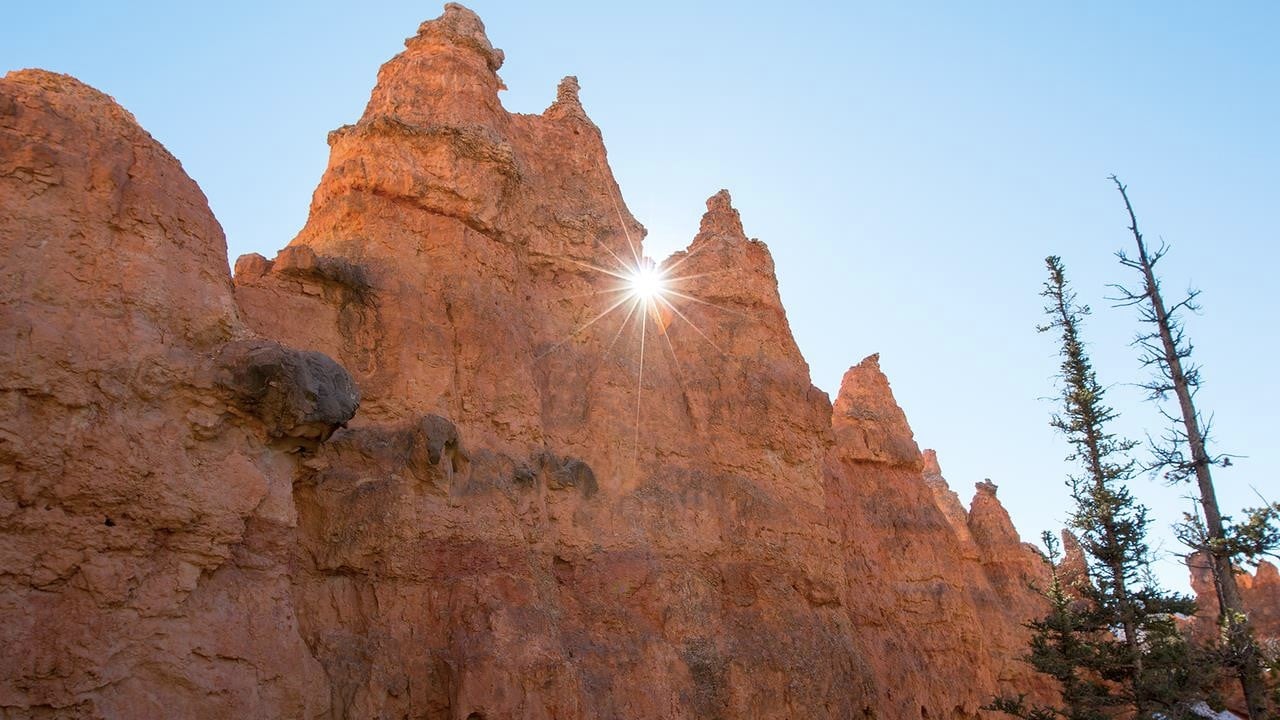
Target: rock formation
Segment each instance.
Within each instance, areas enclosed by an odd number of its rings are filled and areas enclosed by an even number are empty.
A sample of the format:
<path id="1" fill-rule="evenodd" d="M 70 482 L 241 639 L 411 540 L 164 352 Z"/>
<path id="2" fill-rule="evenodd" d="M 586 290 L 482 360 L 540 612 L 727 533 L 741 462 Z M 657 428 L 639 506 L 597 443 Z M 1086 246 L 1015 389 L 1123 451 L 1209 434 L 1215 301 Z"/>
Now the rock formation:
<path id="1" fill-rule="evenodd" d="M 292 483 L 305 453 L 353 415 L 359 398 L 350 376 L 330 358 L 255 336 L 241 320 L 226 267 L 224 237 L 202 194 L 174 159 L 111 99 L 66 76 L 22 70 L 0 81 L 0 477 L 0 645 L 0 715 L 7 717 L 311 716 L 327 711 L 325 670 L 309 651 L 298 623 L 287 561 L 299 528 Z"/>
<path id="2" fill-rule="evenodd" d="M 1254 631 L 1261 637 L 1280 639 L 1280 572 L 1273 563 L 1264 560 L 1259 562 L 1254 574 L 1242 571 L 1237 576 L 1237 582 Z M 1204 610 L 1202 618 L 1215 619 L 1220 610 L 1209 561 L 1202 556 L 1192 555 L 1187 560 L 1192 588 L 1199 606 Z M 1210 627 L 1206 632 L 1214 632 Z"/>
<path id="3" fill-rule="evenodd" d="M 815 387 L 786 323 L 767 246 L 748 237 L 726 191 L 713 195 L 693 243 L 664 263 L 675 290 L 661 320 L 623 306 L 612 271 L 641 262 L 643 229 L 627 210 L 609 169 L 600 132 L 579 104 L 577 79 L 567 77 L 542 115 L 508 114 L 498 100 L 502 59 L 472 12 L 451 3 L 384 66 L 361 120 L 330 134 L 331 157 L 302 232 L 272 259 L 245 255 L 226 273 L 224 237 L 199 190 L 170 155 L 109 98 L 65 76 L 23 70 L 0 80 L 0 399 L 0 642 L 23 651 L 0 658 L 0 715 L 7 717 L 612 718 L 973 718 L 996 691 L 1047 691 L 1020 659 L 1043 565 L 1020 539 L 987 482 L 967 512 L 942 479 L 935 455 L 922 456 L 874 356 L 848 371 L 834 405 Z"/>
<path id="4" fill-rule="evenodd" d="M 1254 633 L 1267 655 L 1274 658 L 1280 655 L 1280 571 L 1273 563 L 1263 560 L 1258 563 L 1256 570 L 1252 574 L 1240 568 L 1236 577 L 1239 590 Z M 1211 640 L 1219 634 L 1217 621 L 1220 607 L 1213 580 L 1211 562 L 1202 554 L 1191 554 L 1186 560 L 1190 573 L 1190 582 L 1200 611 L 1191 621 L 1192 633 L 1202 639 Z M 1243 716 L 1247 713 L 1242 693 L 1238 683 L 1229 679 L 1222 685 L 1228 707 Z M 1267 677 L 1273 688 L 1280 680 L 1273 671 Z"/>

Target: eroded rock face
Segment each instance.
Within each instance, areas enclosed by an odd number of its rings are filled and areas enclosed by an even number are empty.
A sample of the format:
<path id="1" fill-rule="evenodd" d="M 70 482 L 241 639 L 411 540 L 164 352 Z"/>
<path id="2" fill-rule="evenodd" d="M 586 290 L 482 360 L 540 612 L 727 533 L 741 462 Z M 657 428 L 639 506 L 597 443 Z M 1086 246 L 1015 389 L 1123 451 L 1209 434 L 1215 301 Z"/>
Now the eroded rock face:
<path id="1" fill-rule="evenodd" d="M 921 469 L 923 460 L 907 422 L 906 416 L 893 399 L 887 377 L 880 371 L 878 355 L 872 355 L 847 371 L 842 380 L 841 390 L 834 404 L 834 425 L 840 448 L 848 461 L 875 461 Z"/>
<path id="2" fill-rule="evenodd" d="M 1255 631 L 1262 638 L 1280 638 L 1280 572 L 1273 563 L 1262 560 L 1253 573 L 1242 571 L 1236 576 L 1243 603 Z M 1213 583 L 1211 566 L 1208 560 L 1198 555 L 1191 555 L 1187 560 L 1192 587 L 1198 604 L 1205 611 L 1196 617 L 1215 619 L 1220 611 L 1216 592 Z"/>
<path id="3" fill-rule="evenodd" d="M 327 680 L 299 634 L 287 577 L 285 541 L 297 523 L 291 491 L 296 461 L 267 447 L 273 424 L 323 434 L 350 418 L 355 409 L 349 395 L 336 407 L 294 360 L 323 367 L 326 381 L 351 389 L 351 378 L 331 361 L 269 343 L 274 355 L 255 364 L 276 387 L 308 390 L 271 399 L 271 418 L 220 386 L 216 378 L 241 373 L 235 350 L 247 344 L 262 346 L 240 321 L 226 267 L 224 238 L 202 194 L 171 156 L 109 98 L 71 78 L 41 71 L 21 71 L 0 79 L 0 458 L 0 646 L 0 714 L 9 717 L 70 717 L 253 716 L 268 708 L 282 716 L 314 715 L 328 710 Z"/>
<path id="4" fill-rule="evenodd" d="M 0 708 L 15 716 L 562 718 L 974 717 L 997 690 L 1041 691 L 1023 664 L 1024 622 L 1038 608 L 1026 582 L 1042 571 L 989 489 L 964 510 L 932 457 L 923 458 L 874 356 L 848 372 L 834 407 L 814 386 L 789 330 L 766 245 L 748 237 L 727 192 L 715 193 L 690 248 L 664 261 L 676 291 L 661 309 L 629 311 L 608 271 L 641 264 L 643 230 L 623 205 L 598 131 L 579 104 L 577 79 L 567 77 L 542 115 L 509 115 L 499 101 L 501 56 L 472 12 L 451 3 L 384 66 L 362 119 L 330 134 L 331 156 L 303 231 L 273 259 L 245 255 L 229 281 L 221 230 L 182 168 L 109 99 L 68 78 L 37 72 L 11 74 L 0 87 L 0 224 L 6 282 L 0 293 L 7 356 L 0 377 L 7 418 L 0 423 L 0 533 L 2 641 L 37 651 L 0 660 Z"/>
<path id="5" fill-rule="evenodd" d="M 1236 578 L 1245 611 L 1248 615 L 1253 632 L 1259 643 L 1273 655 L 1280 644 L 1280 572 L 1273 563 L 1262 560 L 1253 573 L 1237 568 Z M 1191 584 L 1199 610 L 1190 625 L 1193 634 L 1206 641 L 1213 641 L 1220 633 L 1218 622 L 1220 606 L 1213 580 L 1211 561 L 1203 554 L 1193 553 L 1186 558 Z M 1229 679 L 1219 689 L 1223 691 L 1227 706 L 1242 716 L 1248 714 L 1239 682 Z"/>

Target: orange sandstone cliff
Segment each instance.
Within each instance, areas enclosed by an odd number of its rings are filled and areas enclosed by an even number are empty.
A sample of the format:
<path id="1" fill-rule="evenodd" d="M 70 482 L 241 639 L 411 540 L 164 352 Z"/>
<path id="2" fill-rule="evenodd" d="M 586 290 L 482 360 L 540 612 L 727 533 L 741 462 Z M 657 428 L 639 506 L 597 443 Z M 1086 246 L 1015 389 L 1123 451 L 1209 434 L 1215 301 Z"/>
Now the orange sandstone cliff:
<path id="1" fill-rule="evenodd" d="M 726 191 L 713 195 L 693 243 L 666 261 L 675 285 L 663 313 L 602 313 L 620 298 L 607 271 L 635 260 L 644 231 L 622 203 L 600 136 L 567 77 L 542 115 L 508 114 L 499 101 L 501 56 L 472 12 L 451 3 L 384 66 L 361 120 L 330 134 L 331 157 L 302 232 L 272 259 L 246 255 L 227 273 L 224 237 L 201 192 L 176 161 L 109 98 L 64 75 L 22 70 L 0 80 L 0 636 L 0 717 L 615 718 L 973 718 L 996 691 L 1046 691 L 1024 663 L 1025 621 L 1040 608 L 1028 585 L 1044 572 L 1035 553 L 1018 538 L 990 483 L 981 483 L 968 511 L 946 484 L 933 453 L 921 454 L 874 355 L 848 371 L 834 405 L 815 387 L 789 329 L 766 245 L 748 237 Z"/>
<path id="2" fill-rule="evenodd" d="M 1263 648 L 1265 657 L 1274 658 L 1280 655 L 1280 571 L 1273 562 L 1259 561 L 1253 574 L 1238 567 L 1236 578 L 1243 602 L 1244 611 L 1248 614 L 1252 631 Z M 1218 621 L 1220 605 L 1213 579 L 1211 562 L 1202 553 L 1193 553 L 1186 558 L 1192 588 L 1200 611 L 1190 622 L 1193 634 L 1204 640 L 1214 639 L 1220 632 Z M 1223 688 L 1227 706 L 1243 716 L 1248 713 L 1238 682 L 1225 682 Z M 1272 670 L 1266 676 L 1271 687 L 1276 691 L 1277 674 Z"/>
<path id="3" fill-rule="evenodd" d="M 1275 564 L 1262 559 L 1253 573 L 1239 571 L 1236 577 L 1245 609 L 1255 632 L 1262 638 L 1280 639 L 1280 573 Z M 1202 555 L 1192 554 L 1187 560 L 1192 588 L 1198 604 L 1204 611 L 1196 617 L 1198 633 L 1216 633 L 1216 619 L 1220 610 L 1209 561 Z"/>

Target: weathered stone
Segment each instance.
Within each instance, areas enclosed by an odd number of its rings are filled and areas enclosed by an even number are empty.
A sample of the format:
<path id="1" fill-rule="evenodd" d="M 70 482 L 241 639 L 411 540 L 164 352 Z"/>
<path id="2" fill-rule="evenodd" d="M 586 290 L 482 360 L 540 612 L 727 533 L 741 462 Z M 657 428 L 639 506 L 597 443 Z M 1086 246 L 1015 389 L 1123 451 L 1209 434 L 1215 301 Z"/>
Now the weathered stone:
<path id="1" fill-rule="evenodd" d="M 893 399 L 886 376 L 880 371 L 878 355 L 872 355 L 847 371 L 842 380 L 840 392 L 834 405 L 834 426 L 840 450 L 848 460 L 879 462 L 923 469 L 923 459 L 909 427 L 905 415 Z"/>
<path id="2" fill-rule="evenodd" d="M 353 417 L 359 404 L 359 392 L 349 374 L 331 358 L 319 352 L 293 350 L 273 341 L 249 340 L 226 344 L 221 351 L 218 360 L 221 370 L 217 382 L 233 393 L 235 403 L 262 422 L 272 437 L 324 440 Z"/>
<path id="3" fill-rule="evenodd" d="M 65 76 L 20 72 L 0 82 L 0 332 L 0 471 L 0 643 L 25 650 L 0 658 L 0 714 L 19 717 L 829 718 L 874 717 L 974 718 L 997 690 L 1045 691 L 1023 663 L 1027 620 L 1041 608 L 1027 583 L 1043 570 L 988 487 L 964 511 L 931 456 L 923 458 L 874 356 L 848 372 L 834 407 L 816 387 L 791 335 L 767 245 L 747 237 L 727 191 L 713 194 L 693 242 L 661 265 L 673 274 L 670 312 L 598 315 L 618 298 L 615 277 L 593 270 L 641 262 L 643 230 L 623 205 L 600 138 L 568 77 L 543 115 L 508 114 L 499 101 L 501 56 L 472 12 L 451 3 L 383 67 L 361 120 L 330 135 L 331 156 L 304 228 L 272 261 L 254 254 L 237 260 L 233 291 L 221 231 L 181 166 L 109 99 Z"/>
<path id="4" fill-rule="evenodd" d="M 0 460 L 0 645 L 13 651 L 0 652 L 0 716 L 56 718 L 318 716 L 331 702 L 322 668 L 304 645 L 292 599 L 287 565 L 297 518 L 292 499 L 295 456 L 272 451 L 262 427 L 241 424 L 210 379 L 209 361 L 231 345 L 255 341 L 239 317 L 226 264 L 224 237 L 201 192 L 172 157 L 110 98 L 66 76 L 26 69 L 0 79 Z"/>

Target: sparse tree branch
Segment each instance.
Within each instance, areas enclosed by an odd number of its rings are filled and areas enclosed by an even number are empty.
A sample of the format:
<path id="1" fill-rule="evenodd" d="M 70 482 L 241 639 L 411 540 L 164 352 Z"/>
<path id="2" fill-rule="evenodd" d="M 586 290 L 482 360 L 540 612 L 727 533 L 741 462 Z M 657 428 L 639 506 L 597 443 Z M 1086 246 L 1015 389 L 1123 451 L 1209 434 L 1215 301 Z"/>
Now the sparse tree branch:
<path id="1" fill-rule="evenodd" d="M 1205 423 L 1194 403 L 1202 380 L 1200 367 L 1190 361 L 1194 347 L 1188 340 L 1180 316 L 1182 312 L 1199 312 L 1198 290 L 1190 289 L 1182 300 L 1172 305 L 1165 304 L 1154 268 L 1170 249 L 1162 237 L 1155 251 L 1148 247 L 1140 230 L 1126 187 L 1115 175 L 1109 177 L 1123 198 L 1137 254 L 1116 253 L 1122 267 L 1140 273 L 1142 290 L 1140 294 L 1118 286 L 1117 306 L 1137 308 L 1140 322 L 1151 327 L 1151 332 L 1139 336 L 1134 345 L 1140 349 L 1142 366 L 1153 370 L 1153 379 L 1142 385 L 1151 400 L 1161 402 L 1171 395 L 1178 401 L 1176 413 L 1161 407 L 1161 414 L 1169 423 L 1169 430 L 1151 447 L 1152 459 L 1146 468 L 1163 474 L 1167 482 L 1178 483 L 1195 480 L 1201 512 L 1189 514 L 1175 527 L 1179 538 L 1190 547 L 1207 553 L 1219 603 L 1224 652 L 1240 682 L 1251 719 L 1268 718 L 1258 648 L 1251 631 L 1234 575 L 1236 561 L 1252 558 L 1280 544 L 1280 530 L 1276 529 L 1280 508 L 1274 505 L 1253 509 L 1245 522 L 1233 526 L 1219 510 L 1211 468 L 1230 465 L 1229 455 L 1209 452 L 1212 418 Z"/>
<path id="2" fill-rule="evenodd" d="M 1060 258 L 1046 258 L 1049 275 L 1042 294 L 1049 320 L 1040 331 L 1058 331 L 1060 344 L 1060 410 L 1052 415 L 1051 425 L 1063 433 L 1072 449 L 1068 459 L 1079 464 L 1081 471 L 1066 478 L 1075 505 L 1070 520 L 1084 550 L 1090 581 L 1076 587 L 1066 588 L 1058 571 L 1057 543 L 1050 534 L 1044 537 L 1052 583 L 1045 595 L 1052 608 L 1047 616 L 1030 624 L 1034 632 L 1029 663 L 1058 682 L 1064 700 L 1061 709 L 1026 705 L 1024 697 L 1001 696 L 988 707 L 1022 718 L 1064 717 L 1074 720 L 1102 720 L 1119 712 L 1141 718 L 1180 717 L 1203 695 L 1197 668 L 1190 660 L 1189 647 L 1169 617 L 1174 613 L 1193 611 L 1190 599 L 1160 590 L 1150 569 L 1150 551 L 1146 541 L 1148 511 L 1132 495 L 1126 485 L 1138 468 L 1129 453 L 1138 444 L 1108 431 L 1107 426 L 1118 414 L 1104 402 L 1106 389 L 1098 382 L 1079 330 L 1089 310 L 1068 286 Z"/>

